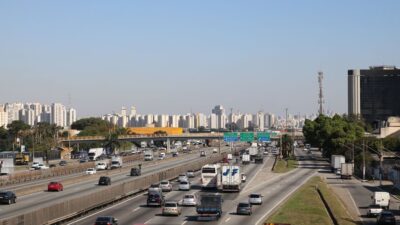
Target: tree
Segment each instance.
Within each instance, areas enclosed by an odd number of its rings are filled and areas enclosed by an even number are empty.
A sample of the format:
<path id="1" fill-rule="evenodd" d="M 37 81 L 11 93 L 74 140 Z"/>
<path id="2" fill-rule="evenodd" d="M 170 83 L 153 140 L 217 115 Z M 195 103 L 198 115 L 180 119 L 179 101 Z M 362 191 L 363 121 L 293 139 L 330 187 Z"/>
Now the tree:
<path id="1" fill-rule="evenodd" d="M 120 140 L 118 138 L 118 134 L 116 133 L 110 133 L 106 138 L 104 146 L 105 147 L 111 150 L 112 154 L 115 154 L 115 150 L 119 148 L 120 148 L 121 144 Z"/>
<path id="2" fill-rule="evenodd" d="M 167 135 L 167 132 L 166 131 L 158 130 L 160 131 L 156 131 L 152 134 L 157 135 Z"/>
<path id="3" fill-rule="evenodd" d="M 238 125 L 236 123 L 232 122 L 233 123 L 227 123 L 226 125 L 226 129 L 229 131 L 238 131 L 239 129 Z"/>
<path id="4" fill-rule="evenodd" d="M 76 129 L 82 131 L 77 135 L 80 136 L 104 136 L 108 135 L 110 131 L 114 127 L 109 122 L 101 119 L 102 118 L 98 118 L 90 117 L 92 118 L 87 118 L 81 119 L 73 123 L 71 126 L 72 129 Z"/>
<path id="5" fill-rule="evenodd" d="M 286 134 L 282 136 L 282 144 L 281 148 L 282 150 L 282 154 L 283 158 L 287 158 L 291 155 L 292 147 L 294 142 L 292 138 L 287 134 Z"/>

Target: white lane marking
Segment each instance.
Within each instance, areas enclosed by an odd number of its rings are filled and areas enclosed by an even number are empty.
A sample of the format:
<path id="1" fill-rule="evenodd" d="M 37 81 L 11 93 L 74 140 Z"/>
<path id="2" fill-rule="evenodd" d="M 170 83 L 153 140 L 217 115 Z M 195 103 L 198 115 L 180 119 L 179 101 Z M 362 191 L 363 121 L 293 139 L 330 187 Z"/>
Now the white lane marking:
<path id="1" fill-rule="evenodd" d="M 131 200 L 135 199 L 139 197 L 142 197 L 143 195 L 139 193 L 138 195 L 132 198 L 130 198 L 126 200 L 111 206 L 103 209 L 104 210 L 101 210 L 87 216 L 81 218 L 66 225 L 72 225 L 78 222 L 93 216 L 110 209 L 115 208 L 115 207 L 127 202 Z"/>
<path id="2" fill-rule="evenodd" d="M 180 225 L 183 225 L 187 223 L 187 221 L 185 221 Z"/>
<path id="3" fill-rule="evenodd" d="M 348 193 L 352 202 L 358 213 L 359 217 L 360 218 L 362 223 L 364 224 L 364 218 L 362 216 L 358 206 L 357 205 L 352 196 L 349 190 L 347 188 L 346 190 Z"/>
<path id="4" fill-rule="evenodd" d="M 258 224 L 262 224 L 262 223 L 265 219 L 265 217 L 271 213 L 275 208 L 279 206 L 291 195 L 307 182 L 311 177 L 315 176 L 318 172 L 319 171 L 317 171 L 312 174 L 306 179 L 304 179 L 302 183 L 291 191 L 286 195 L 282 198 L 281 199 L 278 203 L 276 203 L 274 207 L 273 207 L 262 216 L 256 223 L 256 225 Z"/>
<path id="5" fill-rule="evenodd" d="M 227 222 L 232 219 L 231 218 L 231 217 L 229 217 L 224 221 Z"/>
<path id="6" fill-rule="evenodd" d="M 138 208 L 137 208 L 131 211 L 134 212 L 135 212 L 141 209 L 139 206 Z"/>
<path id="7" fill-rule="evenodd" d="M 151 220 L 150 218 L 149 220 L 144 223 L 144 224 L 148 224 Z"/>

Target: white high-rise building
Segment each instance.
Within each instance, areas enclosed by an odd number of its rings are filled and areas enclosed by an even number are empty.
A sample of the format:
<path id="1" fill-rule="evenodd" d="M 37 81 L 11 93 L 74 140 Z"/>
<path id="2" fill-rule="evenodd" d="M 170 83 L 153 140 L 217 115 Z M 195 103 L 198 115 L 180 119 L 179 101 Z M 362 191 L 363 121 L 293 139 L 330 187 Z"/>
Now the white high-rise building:
<path id="1" fill-rule="evenodd" d="M 65 106 L 59 103 L 53 103 L 51 107 L 51 122 L 52 124 L 56 124 L 57 126 L 66 127 L 66 110 Z"/>
<path id="2" fill-rule="evenodd" d="M 158 115 L 157 126 L 160 127 L 167 127 L 169 123 L 169 116 L 167 115 Z"/>
<path id="3" fill-rule="evenodd" d="M 8 124 L 8 114 L 5 110 L 3 106 L 1 106 L 0 109 L 0 127 L 2 127 L 6 128 Z"/>
<path id="4" fill-rule="evenodd" d="M 210 116 L 209 128 L 212 129 L 218 129 L 218 116 L 216 114 L 212 113 Z"/>
<path id="5" fill-rule="evenodd" d="M 72 108 L 70 108 L 69 110 L 68 108 L 67 115 L 67 121 L 66 123 L 68 124 L 66 124 L 69 128 L 77 119 L 76 110 Z"/>
<path id="6" fill-rule="evenodd" d="M 126 128 L 128 125 L 129 121 L 129 117 L 125 115 L 125 116 L 122 115 L 118 117 L 118 126 L 121 127 Z"/>
<path id="7" fill-rule="evenodd" d="M 180 115 L 172 115 L 170 116 L 169 117 L 169 126 L 172 127 L 179 127 L 179 125 Z"/>
<path id="8" fill-rule="evenodd" d="M 154 123 L 154 115 L 152 114 L 149 114 L 145 115 L 145 124 L 146 126 L 151 125 Z"/>
<path id="9" fill-rule="evenodd" d="M 135 106 L 131 106 L 130 116 L 132 116 L 130 117 L 136 116 L 137 113 L 136 108 Z"/>
<path id="10" fill-rule="evenodd" d="M 264 131 L 264 127 L 265 123 L 264 121 L 265 117 L 263 112 L 259 111 L 261 112 L 258 112 L 258 113 L 254 115 L 253 120 L 253 124 L 257 126 L 259 132 L 260 131 Z"/>
<path id="11" fill-rule="evenodd" d="M 201 113 L 197 113 L 195 116 L 195 128 L 203 127 L 207 127 L 208 125 L 207 121 L 207 117 L 206 115 Z"/>

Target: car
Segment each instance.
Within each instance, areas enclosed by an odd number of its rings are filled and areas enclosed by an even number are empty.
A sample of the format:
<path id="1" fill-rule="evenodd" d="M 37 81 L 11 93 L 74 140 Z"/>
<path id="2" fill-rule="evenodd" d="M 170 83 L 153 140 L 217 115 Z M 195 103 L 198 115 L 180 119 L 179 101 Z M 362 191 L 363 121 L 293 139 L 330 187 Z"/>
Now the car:
<path id="1" fill-rule="evenodd" d="M 241 182 L 244 183 L 245 183 L 247 178 L 245 174 L 241 174 Z"/>
<path id="2" fill-rule="evenodd" d="M 268 150 L 265 150 L 263 153 L 263 155 L 268 155 L 269 154 Z"/>
<path id="3" fill-rule="evenodd" d="M 369 206 L 367 211 L 367 215 L 368 217 L 373 216 L 378 216 L 383 210 L 381 206 L 379 205 L 373 204 Z"/>
<path id="4" fill-rule="evenodd" d="M 95 222 L 94 225 L 118 225 L 118 220 L 115 218 L 111 216 L 99 216 L 101 217 L 97 217 Z"/>
<path id="5" fill-rule="evenodd" d="M 42 169 L 40 170 L 45 169 L 49 169 L 49 167 L 48 167 L 43 164 L 39 164 L 36 168 L 38 169 Z"/>
<path id="6" fill-rule="evenodd" d="M 191 194 L 188 194 L 184 196 L 181 202 L 181 205 L 186 206 L 197 206 L 197 199 L 195 195 Z"/>
<path id="7" fill-rule="evenodd" d="M 85 163 L 89 161 L 87 158 L 83 158 L 78 161 L 81 163 Z"/>
<path id="8" fill-rule="evenodd" d="M 186 174 L 187 177 L 190 178 L 194 178 L 195 176 L 194 171 L 192 170 L 188 170 Z"/>
<path id="9" fill-rule="evenodd" d="M 91 175 L 96 174 L 96 169 L 94 168 L 88 168 L 85 173 L 88 175 Z"/>
<path id="10" fill-rule="evenodd" d="M 179 153 L 177 152 L 173 152 L 172 156 L 174 157 L 178 157 L 179 155 Z"/>
<path id="11" fill-rule="evenodd" d="M 161 191 L 152 191 L 148 193 L 147 200 L 147 206 L 163 206 L 165 201 L 164 197 Z"/>
<path id="12" fill-rule="evenodd" d="M 16 200 L 17 198 L 14 192 L 10 191 L 0 191 L 0 203 L 5 203 L 10 205 L 11 204 L 16 203 Z"/>
<path id="13" fill-rule="evenodd" d="M 172 185 L 168 180 L 164 180 L 160 182 L 160 187 L 163 192 L 167 192 L 168 190 L 168 192 L 172 191 Z"/>
<path id="14" fill-rule="evenodd" d="M 250 194 L 249 197 L 249 203 L 252 204 L 256 204 L 261 205 L 262 203 L 262 197 L 264 197 L 260 194 Z"/>
<path id="15" fill-rule="evenodd" d="M 134 167 L 136 168 L 131 168 L 130 172 L 130 176 L 140 176 L 141 174 L 141 169 L 139 168 Z"/>
<path id="16" fill-rule="evenodd" d="M 218 153 L 218 149 L 216 148 L 214 148 L 213 151 L 213 153 Z"/>
<path id="17" fill-rule="evenodd" d="M 190 188 L 191 186 L 189 181 L 181 181 L 179 184 L 179 190 L 186 190 L 186 191 L 190 190 Z"/>
<path id="18" fill-rule="evenodd" d="M 107 170 L 108 168 L 108 164 L 104 162 L 98 162 L 96 165 L 96 170 Z"/>
<path id="19" fill-rule="evenodd" d="M 98 185 L 111 185 L 111 178 L 107 176 L 102 176 L 99 178 Z"/>
<path id="20" fill-rule="evenodd" d="M 201 151 L 200 153 L 200 157 L 205 157 L 206 156 L 206 152 L 205 151 Z"/>
<path id="21" fill-rule="evenodd" d="M 59 163 L 59 166 L 66 166 L 67 165 L 67 161 L 63 160 L 62 159 Z"/>
<path id="22" fill-rule="evenodd" d="M 60 192 L 58 191 L 63 191 L 63 185 L 59 182 L 50 182 L 48 185 L 48 191 L 55 191 Z"/>
<path id="23" fill-rule="evenodd" d="M 179 216 L 181 214 L 181 210 L 177 202 L 173 201 L 168 201 L 167 203 L 166 201 L 162 209 L 162 215 L 172 215 Z"/>
<path id="24" fill-rule="evenodd" d="M 34 169 L 38 168 L 38 167 L 40 163 L 38 162 L 33 162 L 31 168 L 35 168 Z"/>
<path id="25" fill-rule="evenodd" d="M 236 213 L 239 215 L 251 215 L 252 213 L 252 204 L 251 204 L 247 202 L 242 202 L 237 205 Z"/>
<path id="26" fill-rule="evenodd" d="M 377 218 L 377 225 L 396 225 L 396 220 L 392 212 L 388 211 L 382 211 Z"/>
<path id="27" fill-rule="evenodd" d="M 163 152 L 159 154 L 159 160 L 161 160 L 165 159 L 166 156 L 165 153 L 164 154 Z"/>
<path id="28" fill-rule="evenodd" d="M 155 184 L 151 184 L 148 190 L 149 194 L 151 192 L 162 192 L 162 189 L 160 188 L 160 184 L 156 183 Z"/>
<path id="29" fill-rule="evenodd" d="M 49 168 L 55 168 L 56 166 L 56 164 L 51 164 L 50 163 Z"/>
<path id="30" fill-rule="evenodd" d="M 188 176 L 187 178 L 186 174 L 180 174 L 178 178 L 178 180 L 179 182 L 184 181 L 188 181 Z"/>

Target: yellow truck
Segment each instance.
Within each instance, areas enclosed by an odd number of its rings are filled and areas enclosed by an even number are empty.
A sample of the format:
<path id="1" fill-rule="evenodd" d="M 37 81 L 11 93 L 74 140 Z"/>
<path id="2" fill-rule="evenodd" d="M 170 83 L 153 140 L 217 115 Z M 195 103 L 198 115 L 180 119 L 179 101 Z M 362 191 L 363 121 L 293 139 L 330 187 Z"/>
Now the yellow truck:
<path id="1" fill-rule="evenodd" d="M 15 164 L 18 165 L 28 165 L 29 161 L 30 158 L 28 154 L 18 153 L 17 153 L 15 157 Z"/>

